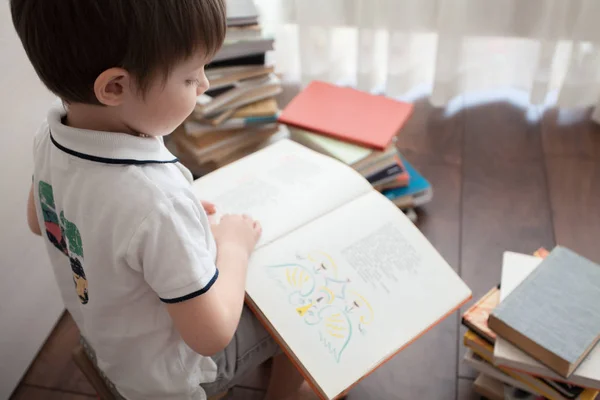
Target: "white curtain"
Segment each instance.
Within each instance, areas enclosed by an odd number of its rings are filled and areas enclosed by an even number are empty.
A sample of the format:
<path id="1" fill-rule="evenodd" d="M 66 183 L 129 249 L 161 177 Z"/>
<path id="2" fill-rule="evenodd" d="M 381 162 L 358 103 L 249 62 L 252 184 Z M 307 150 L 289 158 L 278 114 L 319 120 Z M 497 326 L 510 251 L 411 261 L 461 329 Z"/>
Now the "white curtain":
<path id="1" fill-rule="evenodd" d="M 509 88 L 524 92 L 532 104 L 554 103 L 562 107 L 596 105 L 600 98 L 600 0 L 255 0 L 261 14 L 261 22 L 266 33 L 274 35 L 277 46 L 270 59 L 286 80 L 303 84 L 316 79 L 347 85 L 396 97 L 404 97 L 415 91 L 427 91 L 433 104 L 443 105 L 459 94 L 483 92 L 490 89 Z"/>

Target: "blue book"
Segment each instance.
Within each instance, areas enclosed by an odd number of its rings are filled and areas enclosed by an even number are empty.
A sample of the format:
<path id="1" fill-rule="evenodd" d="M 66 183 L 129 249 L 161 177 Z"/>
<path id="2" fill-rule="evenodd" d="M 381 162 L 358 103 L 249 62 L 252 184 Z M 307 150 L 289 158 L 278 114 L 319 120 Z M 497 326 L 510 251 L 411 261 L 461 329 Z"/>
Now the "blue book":
<path id="1" fill-rule="evenodd" d="M 401 155 L 400 156 L 402 161 L 410 177 L 409 183 L 407 186 L 384 190 L 382 193 L 390 200 L 394 202 L 407 198 L 415 198 L 415 207 L 431 200 L 432 194 L 432 188 L 430 182 L 424 177 Z"/>

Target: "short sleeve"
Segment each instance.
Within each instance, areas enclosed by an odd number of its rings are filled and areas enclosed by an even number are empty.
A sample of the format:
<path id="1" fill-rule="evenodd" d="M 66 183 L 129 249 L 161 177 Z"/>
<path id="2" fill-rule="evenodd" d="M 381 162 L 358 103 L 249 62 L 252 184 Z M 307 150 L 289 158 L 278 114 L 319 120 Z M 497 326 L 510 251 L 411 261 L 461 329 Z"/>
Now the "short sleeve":
<path id="1" fill-rule="evenodd" d="M 127 253 L 128 261 L 134 269 L 142 271 L 146 281 L 164 303 L 176 303 L 196 297 L 208 291 L 218 277 L 218 271 L 208 246 L 207 234 L 210 234 L 202 224 L 201 212 L 198 203 L 187 197 L 184 196 L 163 201 L 144 219 L 131 239 Z"/>

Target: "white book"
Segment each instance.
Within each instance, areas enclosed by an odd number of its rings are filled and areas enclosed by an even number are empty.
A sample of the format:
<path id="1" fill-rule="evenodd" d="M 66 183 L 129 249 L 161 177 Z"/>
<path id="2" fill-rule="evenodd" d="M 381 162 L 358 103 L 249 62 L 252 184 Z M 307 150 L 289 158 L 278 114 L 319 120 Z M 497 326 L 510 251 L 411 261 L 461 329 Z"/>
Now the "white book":
<path id="1" fill-rule="evenodd" d="M 265 53 L 274 49 L 274 39 L 268 36 L 264 36 L 257 39 L 232 41 L 224 42 L 220 49 L 210 62 L 214 62 L 241 57 Z"/>
<path id="2" fill-rule="evenodd" d="M 274 72 L 274 67 L 265 65 L 235 65 L 237 66 L 214 67 L 206 70 L 205 74 L 210 84 L 209 91 L 226 87 L 236 83 L 237 81 L 249 79 L 267 75 Z"/>
<path id="3" fill-rule="evenodd" d="M 260 39 L 263 33 L 260 24 L 254 24 L 252 25 L 246 25 L 238 27 L 236 26 L 228 26 L 224 42 L 230 42 L 244 40 L 251 40 Z"/>
<path id="4" fill-rule="evenodd" d="M 226 111 L 239 108 L 258 101 L 274 97 L 281 93 L 283 89 L 280 84 L 275 83 L 258 88 L 259 90 L 245 93 L 229 101 L 225 104 L 214 110 L 210 113 L 207 113 L 206 110 L 201 107 L 196 107 L 192 114 L 192 118 L 199 120 L 206 118 L 211 118 L 220 113 Z M 211 100 L 204 95 L 202 95 L 197 98 L 197 105 L 209 105 Z"/>
<path id="5" fill-rule="evenodd" d="M 489 400 L 504 400 L 504 387 L 503 383 L 489 376 L 484 374 L 480 374 L 473 383 L 473 387 L 476 392 L 485 398 Z"/>
<path id="6" fill-rule="evenodd" d="M 255 23 L 258 21 L 259 17 L 258 11 L 253 0 L 226 0 L 227 24 L 229 26 L 246 25 Z"/>
<path id="7" fill-rule="evenodd" d="M 573 373 L 568 380 L 548 368 L 506 340 L 498 336 L 494 349 L 494 365 L 506 367 L 548 379 L 597 390 L 600 390 L 600 346 L 596 346 L 582 363 Z M 502 274 L 500 301 L 505 298 L 542 262 L 540 258 L 518 253 L 506 252 L 504 256 Z"/>
<path id="8" fill-rule="evenodd" d="M 412 222 L 390 201 L 372 188 L 366 179 L 347 165 L 287 139 L 283 140 L 201 178 L 194 183 L 196 197 L 214 202 L 220 213 L 246 213 L 259 220 L 263 228 L 263 234 L 250 261 L 246 288 L 247 302 L 323 399 L 334 399 L 453 312 L 471 298 L 471 291 Z"/>
<path id="9" fill-rule="evenodd" d="M 220 109 L 224 106 L 233 102 L 237 99 L 255 94 L 259 95 L 272 88 L 279 88 L 281 83 L 278 77 L 274 74 L 267 75 L 241 81 L 236 82 L 231 89 L 215 97 L 204 94 L 197 97 L 196 102 L 196 110 L 207 115 L 212 113 Z"/>

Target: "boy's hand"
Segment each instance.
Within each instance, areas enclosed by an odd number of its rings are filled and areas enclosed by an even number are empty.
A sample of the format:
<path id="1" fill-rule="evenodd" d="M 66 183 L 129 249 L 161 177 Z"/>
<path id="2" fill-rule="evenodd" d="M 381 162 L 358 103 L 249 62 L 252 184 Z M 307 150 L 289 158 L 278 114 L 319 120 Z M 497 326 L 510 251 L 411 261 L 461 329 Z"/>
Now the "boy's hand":
<path id="1" fill-rule="evenodd" d="M 206 201 L 201 200 L 201 204 L 203 208 L 208 215 L 211 215 L 215 213 L 216 211 L 216 207 L 213 203 Z"/>
<path id="2" fill-rule="evenodd" d="M 253 251 L 260 237 L 262 230 L 260 223 L 245 215 L 224 215 L 218 224 L 212 226 L 212 231 L 218 247 L 220 248 L 232 246 L 237 247 L 245 252 L 249 256 Z"/>

